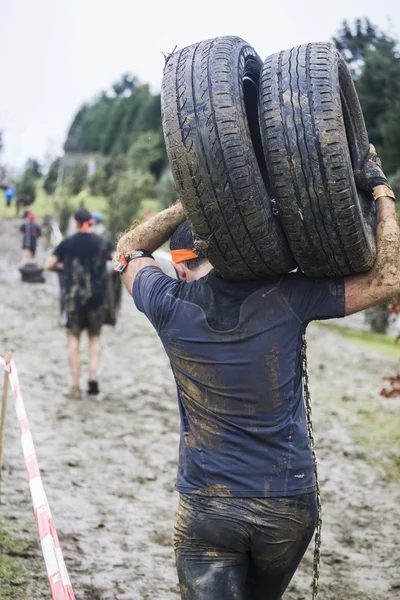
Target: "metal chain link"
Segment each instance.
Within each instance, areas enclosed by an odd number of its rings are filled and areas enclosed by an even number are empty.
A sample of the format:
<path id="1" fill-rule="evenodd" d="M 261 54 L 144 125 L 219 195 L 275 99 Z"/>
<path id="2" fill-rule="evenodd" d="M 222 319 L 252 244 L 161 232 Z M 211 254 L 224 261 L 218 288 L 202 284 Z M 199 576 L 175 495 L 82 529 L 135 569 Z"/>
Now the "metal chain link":
<path id="1" fill-rule="evenodd" d="M 318 586 L 320 571 L 320 555 L 321 541 L 322 519 L 322 510 L 319 479 L 313 432 L 311 404 L 311 399 L 309 387 L 309 380 L 307 358 L 307 345 L 305 333 L 303 335 L 301 352 L 302 358 L 302 371 L 304 395 L 306 408 L 307 427 L 313 456 L 315 481 L 316 481 L 316 488 L 317 508 L 318 514 L 315 535 L 314 557 L 313 566 L 312 600 L 316 600 L 318 592 Z"/>

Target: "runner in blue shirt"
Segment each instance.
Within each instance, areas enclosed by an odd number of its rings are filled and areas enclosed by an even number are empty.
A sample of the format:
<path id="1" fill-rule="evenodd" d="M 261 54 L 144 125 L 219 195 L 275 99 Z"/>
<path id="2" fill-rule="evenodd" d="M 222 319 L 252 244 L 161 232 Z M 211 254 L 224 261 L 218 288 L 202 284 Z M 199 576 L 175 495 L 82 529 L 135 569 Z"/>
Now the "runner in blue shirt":
<path id="1" fill-rule="evenodd" d="M 120 254 L 116 265 L 138 309 L 146 315 L 159 335 L 170 360 L 177 387 L 181 432 L 177 486 L 180 496 L 175 532 L 175 552 L 182 599 L 187 600 L 280 600 L 312 537 L 316 522 L 316 504 L 312 454 L 308 437 L 302 385 L 301 345 L 303 332 L 310 320 L 344 316 L 387 301 L 400 293 L 399 257 L 400 234 L 395 212 L 394 196 L 372 149 L 358 180 L 374 194 L 377 207 L 377 260 L 372 270 L 364 274 L 332 279 L 310 279 L 299 272 L 252 281 L 233 282 L 223 279 L 206 260 L 195 255 L 192 235 L 180 202 L 138 226 L 120 239 L 117 250 Z M 170 248 L 178 279 L 172 279 L 164 274 L 150 254 L 171 236 Z"/>

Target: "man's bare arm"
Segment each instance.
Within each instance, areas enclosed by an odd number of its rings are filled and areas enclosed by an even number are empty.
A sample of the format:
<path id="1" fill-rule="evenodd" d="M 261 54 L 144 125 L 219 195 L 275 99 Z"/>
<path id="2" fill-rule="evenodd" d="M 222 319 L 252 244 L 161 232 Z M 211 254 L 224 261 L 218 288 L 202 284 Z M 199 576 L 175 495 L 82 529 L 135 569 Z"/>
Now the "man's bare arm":
<path id="1" fill-rule="evenodd" d="M 400 295 L 400 231 L 395 209 L 395 203 L 392 198 L 380 197 L 377 201 L 377 257 L 372 269 L 366 273 L 345 278 L 345 309 L 346 315 L 354 313 L 389 301 Z"/>
<path id="2" fill-rule="evenodd" d="M 63 269 L 63 265 L 59 261 L 57 256 L 53 254 L 53 255 L 49 256 L 46 261 L 44 267 L 45 270 L 56 271 L 60 271 Z"/>
<path id="3" fill-rule="evenodd" d="M 117 249 L 117 254 L 126 254 L 135 250 L 145 250 L 151 254 L 169 239 L 175 230 L 186 218 L 183 208 L 179 200 L 175 204 L 159 213 L 150 219 L 141 223 L 122 236 L 118 242 Z M 135 277 L 139 270 L 146 266 L 160 266 L 152 260 L 148 258 L 139 258 L 131 261 L 123 273 L 122 277 L 125 285 L 129 293 L 132 293 L 132 288 Z"/>

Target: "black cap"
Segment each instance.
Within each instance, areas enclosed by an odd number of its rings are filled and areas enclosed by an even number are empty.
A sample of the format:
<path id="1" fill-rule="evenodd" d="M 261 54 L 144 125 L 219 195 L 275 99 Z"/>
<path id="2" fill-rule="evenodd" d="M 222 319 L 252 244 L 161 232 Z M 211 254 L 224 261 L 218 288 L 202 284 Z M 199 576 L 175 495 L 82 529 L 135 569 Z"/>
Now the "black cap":
<path id="1" fill-rule="evenodd" d="M 89 211 L 85 208 L 79 208 L 75 213 L 74 217 L 76 218 L 74 219 L 80 223 L 83 223 L 91 220 L 92 216 Z"/>

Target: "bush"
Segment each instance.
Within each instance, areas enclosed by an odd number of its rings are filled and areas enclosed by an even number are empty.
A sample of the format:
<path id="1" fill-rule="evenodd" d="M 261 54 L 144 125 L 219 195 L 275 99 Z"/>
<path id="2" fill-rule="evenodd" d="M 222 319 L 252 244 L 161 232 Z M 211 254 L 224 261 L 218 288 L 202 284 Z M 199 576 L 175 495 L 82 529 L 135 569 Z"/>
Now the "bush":
<path id="1" fill-rule="evenodd" d="M 382 305 L 372 308 L 366 310 L 364 314 L 365 320 L 369 325 L 372 332 L 386 334 L 388 329 L 390 316 L 389 311 L 387 304 L 382 304 Z"/>
<path id="2" fill-rule="evenodd" d="M 22 177 L 19 182 L 17 182 L 16 188 L 16 192 L 17 196 L 22 195 L 30 198 L 34 202 L 36 195 L 36 178 L 32 174 L 32 173 L 27 170 Z"/>
<path id="3" fill-rule="evenodd" d="M 178 195 L 175 186 L 171 172 L 169 171 L 161 176 L 160 180 L 156 184 L 154 189 L 156 197 L 159 201 L 164 209 L 170 206 L 178 199 Z"/>
<path id="4" fill-rule="evenodd" d="M 114 175 L 110 180 L 109 186 L 110 192 L 108 210 L 106 211 L 109 230 L 114 240 L 118 234 L 127 230 L 134 219 L 137 217 L 140 206 L 141 200 L 150 196 L 154 183 L 154 178 L 150 173 L 146 172 L 125 171 L 118 175 Z"/>
<path id="5" fill-rule="evenodd" d="M 76 195 L 83 190 L 87 182 L 87 163 L 76 163 L 69 169 L 65 179 L 65 182 L 69 190 L 72 195 Z"/>
<path id="6" fill-rule="evenodd" d="M 400 199 L 400 169 L 398 169 L 395 173 L 395 174 L 390 177 L 389 178 L 390 185 L 391 185 L 398 201 L 396 203 L 396 207 L 397 213 L 400 219 L 400 207 L 399 203 Z"/>
<path id="7" fill-rule="evenodd" d="M 143 171 L 148 170 L 158 178 L 165 164 L 166 160 L 166 154 L 163 137 L 160 131 L 147 131 L 147 132 L 140 134 L 132 144 L 129 150 L 129 156 L 133 169 Z"/>
<path id="8" fill-rule="evenodd" d="M 104 196 L 108 194 L 108 184 L 105 171 L 100 168 L 95 171 L 95 172 L 89 180 L 89 185 L 92 195 L 97 196 Z"/>
<path id="9" fill-rule="evenodd" d="M 54 194 L 56 186 L 58 174 L 58 171 L 61 159 L 57 158 L 51 165 L 44 181 L 43 187 L 46 193 L 50 195 Z"/>

